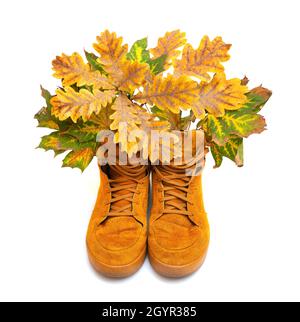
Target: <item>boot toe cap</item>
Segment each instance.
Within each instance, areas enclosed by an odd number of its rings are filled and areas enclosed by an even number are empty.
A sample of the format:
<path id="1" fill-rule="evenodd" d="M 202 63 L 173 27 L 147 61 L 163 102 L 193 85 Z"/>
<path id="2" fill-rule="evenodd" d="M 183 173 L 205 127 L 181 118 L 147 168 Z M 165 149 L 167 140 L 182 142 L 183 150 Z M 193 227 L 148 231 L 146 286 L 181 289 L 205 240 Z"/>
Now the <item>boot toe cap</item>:
<path id="1" fill-rule="evenodd" d="M 179 223 L 175 221 L 166 222 L 166 219 L 160 219 L 152 224 L 149 235 L 149 254 L 151 262 L 155 270 L 162 275 L 169 277 L 182 277 L 190 274 L 197 270 L 201 266 L 205 259 L 209 243 L 209 227 L 201 227 L 194 225 L 186 225 L 182 222 Z"/>
<path id="2" fill-rule="evenodd" d="M 113 277 L 126 277 L 136 272 L 143 262 L 146 250 L 146 235 L 145 228 L 134 220 L 133 218 L 111 218 L 104 224 L 96 227 L 87 233 L 87 247 L 90 261 L 97 270 L 105 275 Z"/>

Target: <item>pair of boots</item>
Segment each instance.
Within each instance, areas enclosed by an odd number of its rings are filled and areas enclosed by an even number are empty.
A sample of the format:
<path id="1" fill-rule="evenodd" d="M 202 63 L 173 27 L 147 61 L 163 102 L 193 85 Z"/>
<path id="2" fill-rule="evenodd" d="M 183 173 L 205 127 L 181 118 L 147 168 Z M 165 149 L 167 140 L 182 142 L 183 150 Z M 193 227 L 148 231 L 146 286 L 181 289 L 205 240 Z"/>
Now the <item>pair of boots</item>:
<path id="1" fill-rule="evenodd" d="M 152 166 L 152 206 L 148 229 L 147 219 L 148 197 L 150 174 L 151 169 L 147 166 L 141 165 L 134 166 L 130 165 L 126 166 L 117 165 L 100 167 L 100 175 L 101 183 L 95 207 L 92 215 L 87 234 L 87 246 L 89 258 L 95 269 L 106 276 L 120 278 L 129 276 L 135 273 L 143 264 L 147 251 L 153 268 L 160 274 L 166 277 L 183 277 L 196 271 L 203 263 L 207 252 L 209 241 L 209 226 L 203 203 L 201 179 L 201 175 L 194 176 L 186 171 L 196 166 L 192 164 L 183 166 L 167 165 Z"/>

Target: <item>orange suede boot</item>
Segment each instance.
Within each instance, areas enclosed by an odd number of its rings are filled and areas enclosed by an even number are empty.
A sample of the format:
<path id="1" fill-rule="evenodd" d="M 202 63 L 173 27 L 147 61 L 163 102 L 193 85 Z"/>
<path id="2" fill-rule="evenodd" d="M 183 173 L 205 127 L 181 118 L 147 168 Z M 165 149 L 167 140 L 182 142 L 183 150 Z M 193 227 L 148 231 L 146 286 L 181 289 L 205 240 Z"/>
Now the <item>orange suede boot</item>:
<path id="1" fill-rule="evenodd" d="M 119 278 L 129 276 L 135 273 L 142 265 L 144 261 L 146 253 L 147 235 L 147 212 L 149 180 L 149 174 L 148 167 L 143 165 L 133 166 L 130 165 L 126 166 L 115 165 L 111 166 L 100 167 L 100 176 L 101 182 L 95 207 L 90 222 L 87 234 L 87 248 L 90 261 L 96 270 L 109 277 L 115 277 Z"/>
<path id="2" fill-rule="evenodd" d="M 151 263 L 154 269 L 160 274 L 167 277 L 183 277 L 196 271 L 204 262 L 208 248 L 210 235 L 209 225 L 204 208 L 202 193 L 201 178 L 201 174 L 197 176 L 192 176 L 190 172 L 187 174 L 186 170 L 196 171 L 196 162 L 194 161 L 186 165 L 179 166 L 171 165 L 159 165 L 153 167 L 153 203 L 149 226 L 148 250 Z"/>

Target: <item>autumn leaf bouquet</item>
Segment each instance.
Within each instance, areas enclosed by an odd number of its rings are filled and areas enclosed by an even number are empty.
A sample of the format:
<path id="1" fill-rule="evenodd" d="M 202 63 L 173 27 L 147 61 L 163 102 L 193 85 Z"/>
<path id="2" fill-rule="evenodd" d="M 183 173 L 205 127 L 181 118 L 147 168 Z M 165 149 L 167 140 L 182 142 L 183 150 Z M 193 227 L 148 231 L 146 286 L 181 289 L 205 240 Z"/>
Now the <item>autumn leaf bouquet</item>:
<path id="1" fill-rule="evenodd" d="M 266 129 L 265 118 L 259 114 L 262 108 L 271 96 L 271 91 L 260 86 L 251 90 L 247 87 L 248 79 L 226 79 L 223 63 L 229 60 L 229 50 L 231 46 L 223 42 L 221 36 L 211 40 L 206 36 L 203 37 L 198 48 L 193 48 L 187 41 L 184 33 L 179 31 L 167 32 L 164 37 L 160 38 L 155 48 L 148 49 L 147 38 L 139 40 L 133 44 L 130 50 L 121 37 L 106 30 L 98 36 L 93 46 L 95 53 L 85 51 L 85 59 L 77 53 L 57 56 L 53 63 L 54 77 L 61 79 L 61 84 L 53 95 L 42 87 L 42 94 L 47 104 L 35 116 L 39 127 L 45 127 L 53 130 L 50 134 L 42 137 L 39 147 L 48 150 L 53 150 L 56 155 L 67 152 L 62 166 L 84 170 L 96 154 L 100 144 L 97 139 L 98 133 L 104 130 L 113 131 L 114 142 L 130 156 L 146 149 L 142 155 L 154 162 L 157 158 L 148 147 L 149 134 L 153 131 L 172 137 L 174 131 L 185 131 L 193 128 L 204 132 L 206 151 L 210 150 L 214 158 L 216 168 L 220 166 L 224 157 L 229 158 L 239 166 L 243 166 L 243 140 L 254 133 L 260 133 Z M 129 137 L 124 134 L 124 126 Z M 142 137 L 141 132 L 148 134 Z"/>
<path id="2" fill-rule="evenodd" d="M 186 41 L 185 34 L 179 31 L 168 32 L 158 40 L 156 48 L 148 49 L 147 38 L 136 41 L 130 49 L 117 34 L 106 30 L 98 36 L 93 46 L 95 53 L 85 51 L 85 59 L 77 53 L 59 56 L 52 62 L 54 74 L 62 82 L 53 95 L 42 87 L 42 94 L 47 104 L 35 116 L 39 127 L 45 127 L 53 130 L 50 134 L 42 137 L 39 148 L 54 151 L 55 155 L 64 153 L 63 166 L 85 170 L 96 155 L 99 165 L 100 183 L 98 195 L 88 228 L 86 242 L 88 255 L 93 268 L 108 277 L 128 277 L 140 269 L 147 254 L 155 271 L 166 277 L 184 277 L 198 270 L 204 262 L 209 247 L 210 233 L 209 224 L 204 205 L 202 187 L 202 171 L 205 160 L 205 154 L 211 152 L 215 162 L 215 167 L 220 167 L 225 157 L 233 161 L 239 166 L 243 166 L 243 140 L 255 133 L 260 133 L 266 129 L 266 122 L 260 111 L 271 96 L 271 91 L 261 86 L 249 90 L 247 77 L 230 79 L 225 76 L 223 63 L 230 59 L 228 52 L 231 46 L 223 42 L 221 36 L 211 40 L 205 35 L 196 49 Z M 148 217 L 149 192 L 152 194 L 150 216 Z M 118 151 L 110 157 L 110 153 L 114 148 Z M 126 158 L 125 164 L 120 160 L 123 154 Z M 194 142 L 199 136 L 200 142 Z"/>

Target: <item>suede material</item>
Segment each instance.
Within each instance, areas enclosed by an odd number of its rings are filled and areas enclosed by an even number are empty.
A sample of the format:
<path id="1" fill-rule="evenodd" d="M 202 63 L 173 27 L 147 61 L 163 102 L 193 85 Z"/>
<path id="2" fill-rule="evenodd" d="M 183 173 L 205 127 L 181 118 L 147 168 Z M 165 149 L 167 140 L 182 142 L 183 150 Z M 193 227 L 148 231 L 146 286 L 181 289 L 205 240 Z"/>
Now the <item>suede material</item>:
<path id="1" fill-rule="evenodd" d="M 87 246 L 90 253 L 95 261 L 108 266 L 122 266 L 130 264 L 136 260 L 145 251 L 147 239 L 147 218 L 146 218 L 148 202 L 149 173 L 137 185 L 137 193 L 134 194 L 132 208 L 132 216 L 106 217 L 110 209 L 109 203 L 112 197 L 108 191 L 110 187 L 108 175 L 100 167 L 100 186 L 95 206 L 89 225 L 87 235 Z"/>
<path id="2" fill-rule="evenodd" d="M 202 192 L 201 176 L 197 176 L 192 178 L 188 188 L 187 198 L 191 202 L 187 206 L 192 215 L 188 216 L 183 216 L 179 214 L 163 214 L 164 206 L 164 195 L 162 190 L 163 186 L 157 174 L 153 170 L 153 202 L 150 219 L 148 244 L 149 254 L 163 264 L 173 266 L 183 266 L 203 261 L 206 255 L 208 249 L 210 236 L 210 231 L 206 213 L 204 208 Z"/>

